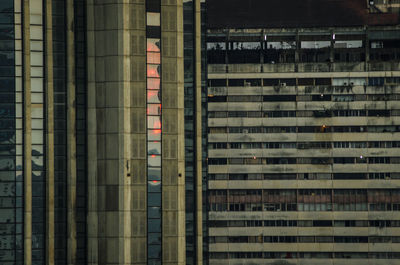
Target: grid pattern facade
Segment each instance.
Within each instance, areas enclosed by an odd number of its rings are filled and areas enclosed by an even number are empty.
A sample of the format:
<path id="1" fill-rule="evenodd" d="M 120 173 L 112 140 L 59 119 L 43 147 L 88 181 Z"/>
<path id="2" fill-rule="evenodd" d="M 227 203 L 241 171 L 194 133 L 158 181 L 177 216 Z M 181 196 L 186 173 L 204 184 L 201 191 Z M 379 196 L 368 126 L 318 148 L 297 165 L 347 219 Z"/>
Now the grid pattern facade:
<path id="1" fill-rule="evenodd" d="M 209 30 L 207 40 L 208 73 L 208 193 L 209 227 L 208 231 L 209 259 L 211 264 L 266 264 L 275 260 L 285 260 L 291 264 L 303 264 L 316 258 L 318 262 L 339 262 L 343 259 L 353 259 L 352 263 L 387 264 L 387 259 L 399 260 L 398 246 L 400 231 L 397 227 L 400 214 L 399 163 L 400 111 L 399 32 L 391 28 L 367 31 L 358 28 L 328 30 L 320 29 L 287 30 L 283 33 L 272 30 Z"/>

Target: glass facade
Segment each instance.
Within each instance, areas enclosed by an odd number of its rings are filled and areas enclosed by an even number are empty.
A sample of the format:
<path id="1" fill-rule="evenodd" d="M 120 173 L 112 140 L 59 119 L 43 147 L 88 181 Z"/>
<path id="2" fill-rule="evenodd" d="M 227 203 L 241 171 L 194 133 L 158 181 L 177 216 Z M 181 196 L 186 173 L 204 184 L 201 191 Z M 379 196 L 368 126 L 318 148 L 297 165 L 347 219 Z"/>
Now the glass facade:
<path id="1" fill-rule="evenodd" d="M 0 242 L 0 263 L 8 265 L 15 264 L 22 264 L 22 246 L 23 242 L 22 237 L 23 208 L 22 152 L 22 91 L 21 82 L 17 81 L 16 74 L 16 67 L 21 68 L 21 62 L 16 62 L 16 53 L 21 56 L 21 50 L 15 46 L 21 44 L 20 35 L 17 41 L 15 34 L 16 29 L 20 27 L 21 22 L 16 19 L 15 13 L 20 13 L 22 10 L 14 10 L 14 0 L 7 0 L 0 3 L 0 231 L 1 235 Z"/>
<path id="2" fill-rule="evenodd" d="M 162 263 L 162 207 L 161 196 L 162 192 L 161 177 L 161 170 L 162 146 L 161 142 L 162 124 L 162 114 L 161 93 L 162 89 L 161 82 L 161 40 L 160 29 L 161 25 L 160 10 L 160 1 L 148 1 L 146 4 L 147 46 L 146 44 L 147 70 L 147 158 L 147 229 L 147 263 L 153 265 Z"/>
<path id="3" fill-rule="evenodd" d="M 196 240 L 195 236 L 196 222 L 196 216 L 195 212 L 196 208 L 196 166 L 195 147 L 196 143 L 195 130 L 195 98 L 196 93 L 195 72 L 195 41 L 194 0 L 184 0 L 183 8 L 184 28 L 184 105 L 185 131 L 185 186 L 186 236 L 186 264 L 196 264 Z"/>
<path id="4" fill-rule="evenodd" d="M 54 248 L 55 264 L 64 265 L 67 260 L 67 243 L 66 239 L 67 233 L 67 155 L 67 104 L 66 75 L 66 38 L 65 21 L 66 17 L 65 10 L 65 0 L 53 0 L 52 5 L 53 29 L 52 33 L 53 41 L 53 67 L 54 109 L 54 181 L 55 233 L 55 244 Z"/>
<path id="5" fill-rule="evenodd" d="M 44 154 L 45 146 L 44 136 L 45 132 L 44 107 L 44 54 L 43 13 L 43 2 L 40 0 L 33 0 L 30 4 L 30 26 L 31 74 L 31 110 L 32 146 L 32 237 L 32 264 L 44 264 L 45 260 L 45 205 L 46 199 L 45 190 L 45 181 Z"/>
<path id="6" fill-rule="evenodd" d="M 76 107 L 76 168 L 77 172 L 76 203 L 77 236 L 77 249 L 76 264 L 87 264 L 86 259 L 86 233 L 87 185 L 87 165 L 86 132 L 86 103 L 87 99 L 86 72 L 86 28 L 85 24 L 86 20 L 86 1 L 82 0 L 74 0 L 75 37 L 75 63 Z"/>

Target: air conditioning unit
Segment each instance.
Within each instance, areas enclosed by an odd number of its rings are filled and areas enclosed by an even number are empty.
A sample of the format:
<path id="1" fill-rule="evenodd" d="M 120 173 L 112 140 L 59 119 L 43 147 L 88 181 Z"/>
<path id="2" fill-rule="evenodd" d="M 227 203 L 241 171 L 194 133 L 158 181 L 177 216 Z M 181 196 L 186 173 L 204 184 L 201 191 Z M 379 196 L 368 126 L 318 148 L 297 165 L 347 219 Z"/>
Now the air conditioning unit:
<path id="1" fill-rule="evenodd" d="M 282 87 L 286 87 L 286 83 L 280 83 L 281 88 Z"/>
<path id="2" fill-rule="evenodd" d="M 343 85 L 346 86 L 347 86 L 347 82 L 344 82 Z"/>
<path id="3" fill-rule="evenodd" d="M 354 86 L 354 83 L 352 82 L 349 84 L 352 86 Z"/>
<path id="4" fill-rule="evenodd" d="M 243 133 L 248 133 L 248 129 L 243 129 Z"/>

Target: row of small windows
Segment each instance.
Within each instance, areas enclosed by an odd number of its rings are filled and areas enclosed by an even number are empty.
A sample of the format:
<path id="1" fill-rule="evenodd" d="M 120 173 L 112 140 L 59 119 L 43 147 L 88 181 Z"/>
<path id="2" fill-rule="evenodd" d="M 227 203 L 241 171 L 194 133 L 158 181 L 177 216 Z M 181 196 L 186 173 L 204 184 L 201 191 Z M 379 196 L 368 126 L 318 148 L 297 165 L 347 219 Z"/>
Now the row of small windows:
<path id="1" fill-rule="evenodd" d="M 225 142 L 221 142 L 209 143 L 208 149 L 319 149 L 342 148 L 400 148 L 400 141 L 386 141 L 356 142 L 341 141 L 339 142 L 231 142 L 229 143 Z"/>
<path id="2" fill-rule="evenodd" d="M 241 157 L 235 158 L 208 158 L 208 165 L 267 165 L 290 164 L 400 164 L 400 157 L 366 157 L 362 155 L 355 157 L 296 157 L 273 157 L 275 158 L 258 157 L 254 156 L 245 158 Z"/>
<path id="3" fill-rule="evenodd" d="M 400 259 L 400 252 L 209 252 L 209 258 L 212 259 L 318 259 L 316 258 L 325 259 L 333 259 L 331 258 L 340 259 Z"/>
<path id="4" fill-rule="evenodd" d="M 208 211 L 227 212 L 225 211 L 236 212 L 263 212 L 261 211 L 270 212 L 297 211 L 302 212 L 317 212 L 321 211 L 325 212 L 336 211 L 352 211 L 350 212 L 359 211 L 400 211 L 400 203 L 368 203 L 364 202 L 350 203 L 351 202 L 343 203 L 332 203 L 328 202 L 312 203 L 314 202 L 306 203 L 247 203 L 239 203 L 230 203 L 209 203 Z"/>
<path id="5" fill-rule="evenodd" d="M 291 189 L 269 189 L 267 190 L 209 190 L 208 195 L 209 210 L 212 211 L 369 211 L 400 211 L 400 189 L 301 189 L 297 190 Z"/>
<path id="6" fill-rule="evenodd" d="M 216 41 L 209 40 L 207 44 L 207 51 L 214 51 L 229 50 L 233 51 L 256 50 L 288 50 L 299 49 L 308 50 L 332 48 L 339 49 L 356 49 L 365 47 L 365 41 L 362 39 L 366 36 L 359 36 L 352 40 L 348 40 L 347 35 L 345 38 L 339 39 L 340 35 L 333 34 L 332 36 L 327 35 L 310 38 L 310 36 L 299 36 L 303 40 L 296 41 L 296 36 L 286 36 L 282 39 L 278 40 L 275 36 L 269 36 L 265 35 L 263 40 L 260 39 L 256 41 L 249 41 L 227 40 L 215 42 Z M 373 49 L 394 48 L 398 48 L 400 44 L 400 40 L 371 40 L 367 42 L 369 47 Z"/>
<path id="7" fill-rule="evenodd" d="M 303 117 L 313 117 L 317 118 L 326 117 L 381 117 L 400 116 L 400 110 L 389 110 L 386 109 L 382 110 L 313 110 L 315 111 L 310 110 L 294 111 L 296 110 L 274 111 L 208 111 L 208 118 L 261 118 L 263 117 L 272 118 Z"/>
<path id="8" fill-rule="evenodd" d="M 265 96 L 257 95 L 243 95 L 221 96 L 217 96 L 209 95 L 208 102 L 297 102 L 320 101 L 346 102 L 361 101 L 395 101 L 400 100 L 400 94 L 356 94 L 358 95 L 351 94 L 339 95 L 319 94 L 314 95 L 263 95 Z"/>
<path id="9" fill-rule="evenodd" d="M 207 223 L 209 227 L 275 227 L 376 227 L 380 228 L 389 227 L 400 227 L 400 220 L 211 220 Z"/>
<path id="10" fill-rule="evenodd" d="M 208 180 L 297 180 L 295 179 L 302 180 L 351 180 L 372 179 L 377 180 L 400 179 L 400 172 L 385 172 L 363 173 L 356 173 L 293 173 L 228 173 L 208 173 Z"/>
<path id="11" fill-rule="evenodd" d="M 334 236 L 267 236 L 259 235 L 257 236 L 212 236 L 208 237 L 208 242 L 211 243 L 400 243 L 400 236 Z"/>
<path id="12" fill-rule="evenodd" d="M 328 86 L 332 85 L 335 86 L 348 87 L 350 88 L 355 85 L 370 86 L 395 85 L 400 83 L 400 77 L 352 77 L 350 78 L 280 78 L 282 79 L 274 78 L 253 78 L 231 79 L 208 79 L 208 87 L 240 87 L 257 86 L 255 87 L 264 86 L 278 86 L 282 87 L 289 86 Z"/>
<path id="13" fill-rule="evenodd" d="M 298 54 L 298 62 L 363 62 L 367 60 L 365 49 L 365 43 L 361 40 L 346 40 L 304 41 L 297 42 L 291 39 L 291 41 L 237 42 L 207 42 L 207 48 L 208 62 L 212 64 L 237 63 L 292 63 L 296 62 L 296 51 Z M 400 43 L 400 40 L 382 40 L 378 41 L 374 40 L 367 43 L 370 48 L 368 55 L 370 61 L 387 61 L 400 59 L 400 54 L 397 49 Z"/>
<path id="14" fill-rule="evenodd" d="M 266 127 L 262 126 L 252 127 L 208 127 L 208 133 L 211 134 L 242 133 L 244 134 L 251 133 L 331 133 L 335 132 L 344 133 L 353 133 L 368 132 L 372 133 L 395 132 L 400 132 L 400 125 L 366 126 L 331 126 L 324 125 L 320 126 L 282 126 Z"/>

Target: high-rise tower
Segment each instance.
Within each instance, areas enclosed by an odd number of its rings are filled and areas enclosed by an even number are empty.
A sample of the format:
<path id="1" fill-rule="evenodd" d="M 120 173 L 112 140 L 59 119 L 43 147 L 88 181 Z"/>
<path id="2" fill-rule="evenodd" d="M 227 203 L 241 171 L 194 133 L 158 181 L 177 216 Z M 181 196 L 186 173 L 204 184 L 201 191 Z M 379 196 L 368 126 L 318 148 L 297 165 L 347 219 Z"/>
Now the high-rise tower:
<path id="1" fill-rule="evenodd" d="M 0 264 L 201 264 L 202 256 L 202 114 L 200 110 L 202 97 L 200 1 L 149 0 L 145 1 L 99 0 L 5 0 L 0 3 L 0 197 Z"/>

